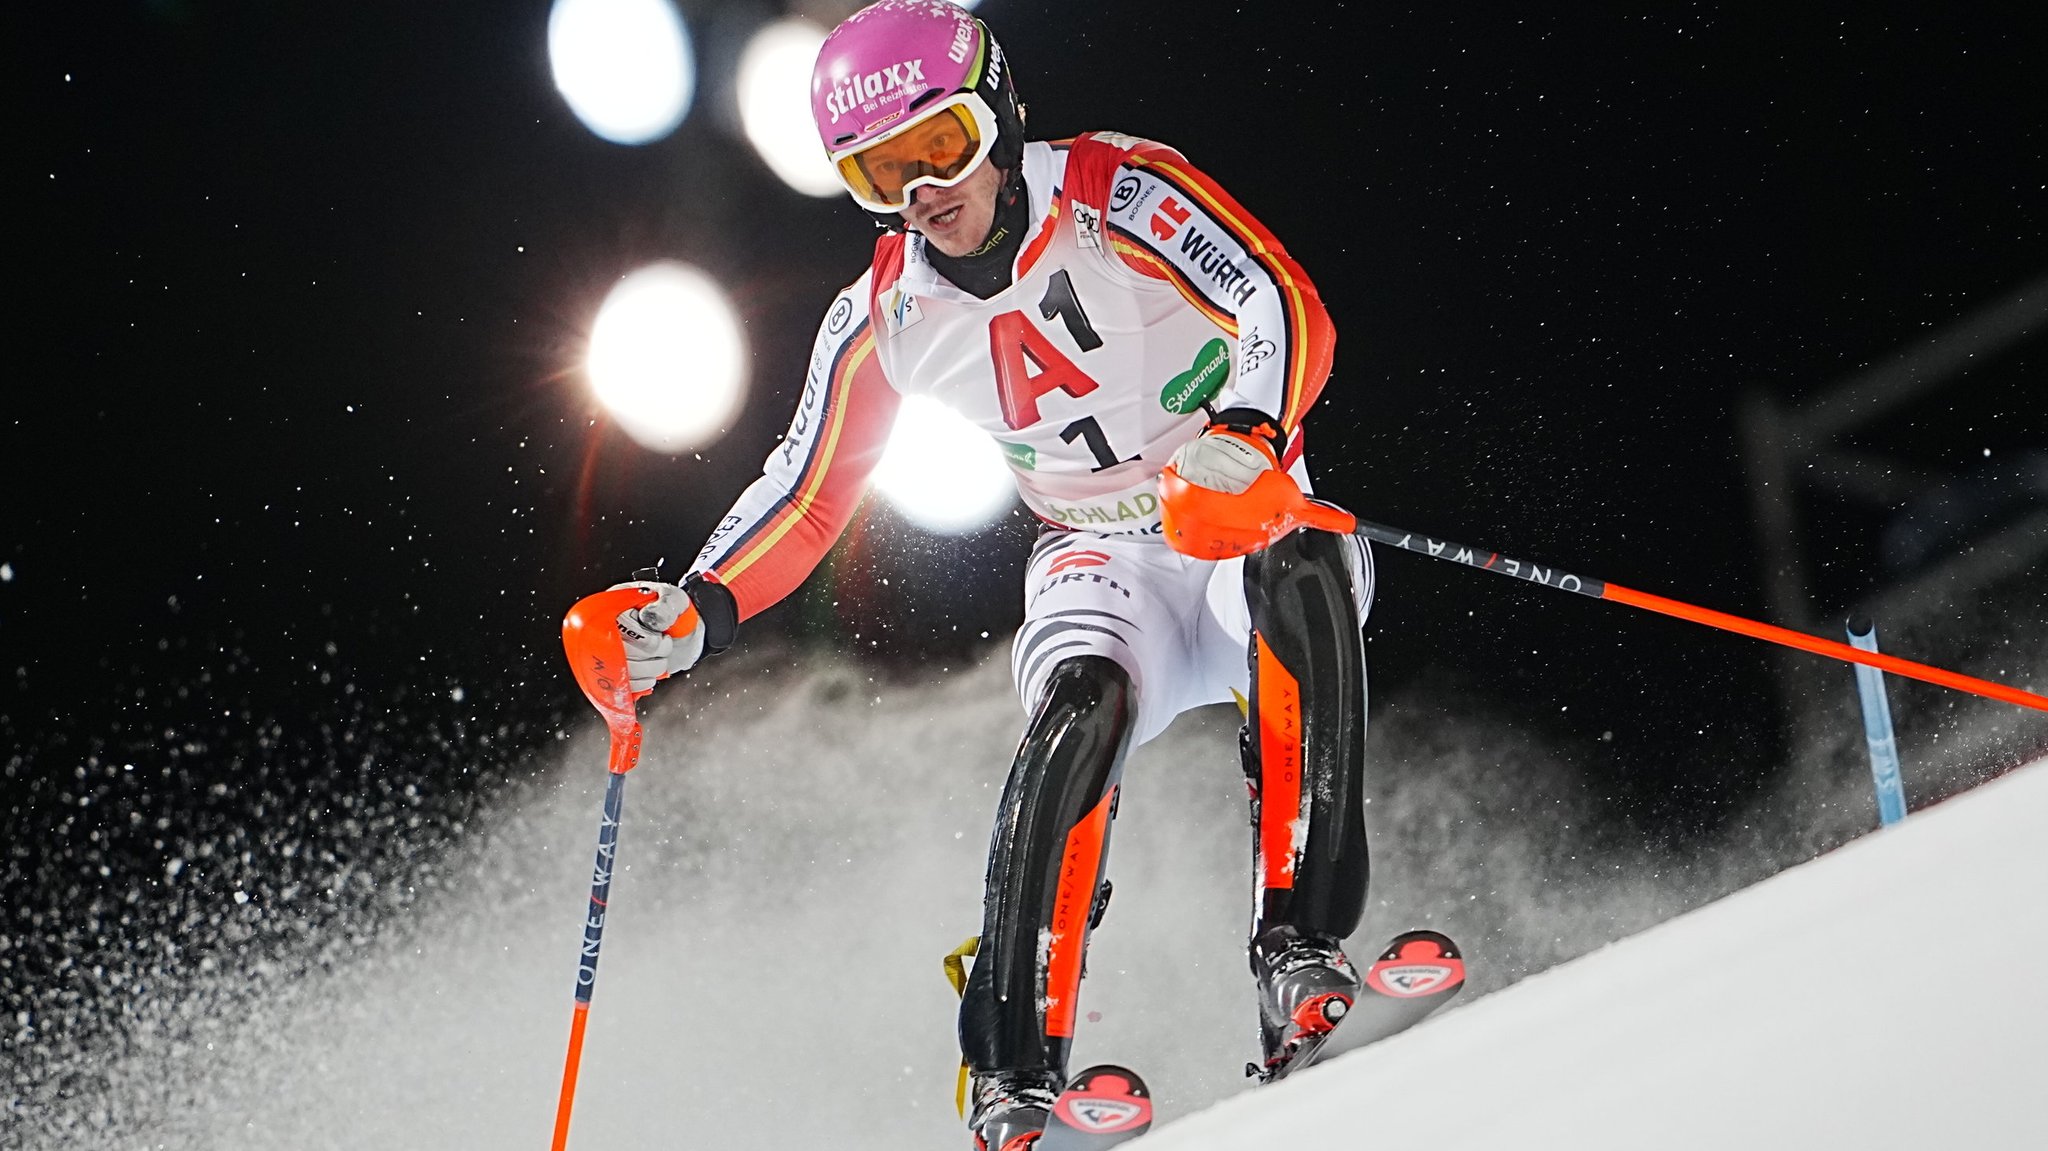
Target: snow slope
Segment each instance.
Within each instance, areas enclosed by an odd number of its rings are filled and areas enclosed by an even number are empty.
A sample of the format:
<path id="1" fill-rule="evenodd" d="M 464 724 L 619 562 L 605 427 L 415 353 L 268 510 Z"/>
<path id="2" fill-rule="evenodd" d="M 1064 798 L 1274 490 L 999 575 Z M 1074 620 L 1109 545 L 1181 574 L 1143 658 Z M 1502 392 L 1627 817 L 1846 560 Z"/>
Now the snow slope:
<path id="1" fill-rule="evenodd" d="M 1343 1130 L 1345 1145 L 1454 1151 L 1463 1148 L 1553 1147 L 1634 1149 L 2048 1147 L 2048 1114 L 2040 1093 L 2048 1075 L 2048 985 L 2034 968 L 2048 950 L 2048 763 L 2038 763 L 1754 887 L 1454 1010 L 1393 1041 L 1335 1059 L 1266 1091 L 1246 1093 L 1160 1129 L 1146 1141 L 1147 1150 L 1328 1146 L 1327 1133 Z"/>
<path id="2" fill-rule="evenodd" d="M 1867 768 L 1817 760 L 1693 854 L 1633 842 L 1573 767 L 1516 724 L 1434 697 L 1381 699 L 1371 739 L 1372 898 L 1354 953 L 1410 926 L 1438 927 L 1462 942 L 1472 965 L 1467 1003 L 1388 1048 L 1344 1055 L 1274 1090 L 1249 1091 L 1239 1069 L 1256 1052 L 1254 996 L 1243 953 L 1249 844 L 1233 708 L 1197 711 L 1131 756 L 1112 859 L 1117 898 L 1092 947 L 1076 1062 L 1127 1061 L 1147 1071 L 1165 1123 L 1151 1146 L 1291 1146 L 1275 1132 L 1298 1120 L 1322 1147 L 1386 1146 L 1398 1134 L 1484 1146 L 1621 1141 L 1648 1128 L 1668 1146 L 1673 1126 L 1726 1133 L 1743 1116 L 1798 1109 L 1828 1147 L 1859 1122 L 1906 1132 L 1898 1107 L 2017 1125 L 2010 1084 L 2024 1059 L 2003 1050 L 1980 1066 L 1955 1053 L 1996 989 L 1969 985 L 1986 958 L 2017 953 L 2044 876 L 2022 841 L 2043 812 L 2043 770 L 1954 802 L 1709 911 L 1550 975 L 1526 978 L 1733 891 L 1872 822 Z M 737 660 L 651 711 L 645 756 L 628 789 L 617 876 L 578 1097 L 572 1148 L 961 1148 L 964 1136 L 952 1106 L 955 1001 L 938 960 L 978 925 L 988 819 L 1006 774 L 1020 716 L 1001 648 L 985 659 L 910 682 L 888 682 L 843 659 Z M 324 933 L 317 953 L 245 962 L 232 954 L 121 985 L 137 1020 L 110 1045 L 53 1052 L 51 1087 L 0 1100 L 0 1147 L 30 1151 L 454 1151 L 543 1146 L 554 1115 L 606 753 L 595 720 L 564 733 L 559 764 L 496 801 L 421 869 L 419 897 Z M 1917 948 L 1940 962 L 1893 964 L 1917 1000 L 1886 1005 L 1873 976 L 1830 957 Z M 1758 1043 L 1787 1066 L 1744 1053 L 1710 1030 L 1741 1010 L 1778 1020 Z M 1869 1116 L 1816 1101 L 1851 1092 L 1868 1065 L 1880 1060 Z M 1949 943 L 1927 930 L 1934 898 L 1956 912 L 1941 924 L 2003 936 Z M 1894 1043 L 1873 1043 L 1865 1005 L 1905 1012 Z M 2037 1005 L 2028 1009 L 2015 1050 L 2041 1030 Z M 1912 916 L 1882 936 L 1884 904 Z M 1740 1003 L 1723 989 L 1742 980 L 1757 985 Z M 303 913 L 282 896 L 268 914 Z"/>

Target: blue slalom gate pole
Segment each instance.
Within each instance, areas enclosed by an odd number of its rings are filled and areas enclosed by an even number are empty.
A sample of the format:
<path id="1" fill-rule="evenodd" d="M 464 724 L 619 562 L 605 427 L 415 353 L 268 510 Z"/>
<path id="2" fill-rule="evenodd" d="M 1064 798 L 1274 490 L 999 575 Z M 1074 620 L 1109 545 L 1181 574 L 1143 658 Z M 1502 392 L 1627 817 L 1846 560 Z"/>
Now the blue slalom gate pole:
<path id="1" fill-rule="evenodd" d="M 1907 810 L 1892 720 L 1882 670 L 1858 663 L 1854 668 L 1862 710 L 1864 727 L 1881 825 L 1891 826 L 1905 819 Z M 1848 638 L 1854 647 L 1873 654 L 1878 651 L 1874 623 L 1866 617 L 1852 615 L 1846 626 Z"/>

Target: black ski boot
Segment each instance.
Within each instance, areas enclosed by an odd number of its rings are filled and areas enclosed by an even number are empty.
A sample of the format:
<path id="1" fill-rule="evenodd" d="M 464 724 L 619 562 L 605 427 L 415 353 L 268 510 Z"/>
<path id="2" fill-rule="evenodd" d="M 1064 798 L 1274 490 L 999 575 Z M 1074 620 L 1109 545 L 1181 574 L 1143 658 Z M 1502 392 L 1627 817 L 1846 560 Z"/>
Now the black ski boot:
<path id="1" fill-rule="evenodd" d="M 1048 1121 L 1053 1106 L 1064 1084 L 1050 1071 L 1014 1071 L 974 1075 L 969 1127 L 973 1134 L 975 1151 L 1025 1151 L 1038 1141 Z"/>
<path id="2" fill-rule="evenodd" d="M 1259 983 L 1264 1066 L 1247 1065 L 1247 1073 L 1266 1083 L 1309 1064 L 1353 1005 L 1363 986 L 1360 977 L 1335 940 L 1299 934 L 1284 927 L 1268 932 L 1252 948 L 1253 967 Z"/>

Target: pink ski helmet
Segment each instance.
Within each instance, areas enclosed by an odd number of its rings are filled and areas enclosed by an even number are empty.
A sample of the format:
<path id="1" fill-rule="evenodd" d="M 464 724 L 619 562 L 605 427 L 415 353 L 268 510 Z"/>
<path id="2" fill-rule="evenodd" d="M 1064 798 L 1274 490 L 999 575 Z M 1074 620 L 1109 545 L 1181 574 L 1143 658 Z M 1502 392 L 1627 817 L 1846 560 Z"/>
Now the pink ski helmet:
<path id="1" fill-rule="evenodd" d="M 945 0 L 878 0 L 848 18 L 828 36 L 819 53 L 812 79 L 813 118 L 828 156 L 852 197 L 870 211 L 894 213 L 906 208 L 918 185 L 952 186 L 967 178 L 986 159 L 1011 172 L 1021 159 L 1023 139 L 1022 111 L 1001 49 L 983 22 Z"/>

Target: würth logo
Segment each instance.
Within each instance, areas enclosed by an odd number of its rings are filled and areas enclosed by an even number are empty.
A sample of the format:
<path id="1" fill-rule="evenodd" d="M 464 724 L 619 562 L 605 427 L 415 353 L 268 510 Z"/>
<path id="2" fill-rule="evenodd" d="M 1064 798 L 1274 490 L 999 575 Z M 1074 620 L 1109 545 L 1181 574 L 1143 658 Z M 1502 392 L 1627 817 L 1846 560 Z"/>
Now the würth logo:
<path id="1" fill-rule="evenodd" d="M 1103 566 L 1109 563 L 1109 556 L 1098 551 L 1082 550 L 1068 553 L 1052 565 L 1048 571 L 1048 575 L 1057 574 L 1075 568 Z"/>
<path id="2" fill-rule="evenodd" d="M 1186 223 L 1190 214 L 1189 210 L 1178 202 L 1176 198 L 1169 196 L 1163 200 L 1151 218 L 1150 229 L 1155 236 L 1162 241 L 1169 240 L 1177 234 L 1181 225 Z"/>

